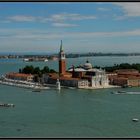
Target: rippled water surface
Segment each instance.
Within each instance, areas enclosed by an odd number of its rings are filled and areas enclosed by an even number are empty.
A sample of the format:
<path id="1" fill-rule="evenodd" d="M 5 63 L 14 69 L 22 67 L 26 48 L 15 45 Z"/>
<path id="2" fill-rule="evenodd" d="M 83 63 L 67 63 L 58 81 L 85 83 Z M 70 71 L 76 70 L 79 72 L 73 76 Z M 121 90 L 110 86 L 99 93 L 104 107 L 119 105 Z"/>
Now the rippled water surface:
<path id="1" fill-rule="evenodd" d="M 140 119 L 140 94 L 111 94 L 112 90 L 113 91 L 123 90 L 131 92 L 140 92 L 140 88 L 130 88 L 122 89 L 118 88 L 112 89 L 88 90 L 74 89 L 62 89 L 60 92 L 54 89 L 44 90 L 40 92 L 34 92 L 30 89 L 26 89 L 2 85 L 0 85 L 0 102 L 11 103 L 15 104 L 15 108 L 0 108 L 0 137 L 140 137 L 140 122 L 133 122 L 131 118 L 136 118 Z M 0 60 L 0 75 L 10 71 L 18 71 L 19 68 L 23 67 L 28 64 L 33 64 L 34 66 L 38 66 L 42 67 L 46 65 L 57 70 L 58 66 L 57 61 L 43 62 L 36 62 L 26 63 L 21 60 Z M 94 57 L 89 59 L 93 65 L 112 65 L 115 63 L 127 62 L 134 63 L 139 63 L 140 57 Z M 87 60 L 87 58 L 79 58 L 77 59 L 68 59 L 67 62 L 68 67 L 74 63 L 79 64 Z"/>

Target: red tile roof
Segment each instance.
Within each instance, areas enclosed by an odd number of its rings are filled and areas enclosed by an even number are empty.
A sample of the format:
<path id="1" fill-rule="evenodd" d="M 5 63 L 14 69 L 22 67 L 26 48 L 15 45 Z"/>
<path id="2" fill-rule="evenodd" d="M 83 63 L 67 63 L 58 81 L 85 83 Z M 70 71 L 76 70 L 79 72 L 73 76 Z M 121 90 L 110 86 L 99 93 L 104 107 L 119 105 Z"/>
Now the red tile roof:
<path id="1" fill-rule="evenodd" d="M 19 77 L 23 77 L 34 76 L 32 74 L 28 74 L 18 73 L 9 73 L 6 75 L 12 76 Z"/>

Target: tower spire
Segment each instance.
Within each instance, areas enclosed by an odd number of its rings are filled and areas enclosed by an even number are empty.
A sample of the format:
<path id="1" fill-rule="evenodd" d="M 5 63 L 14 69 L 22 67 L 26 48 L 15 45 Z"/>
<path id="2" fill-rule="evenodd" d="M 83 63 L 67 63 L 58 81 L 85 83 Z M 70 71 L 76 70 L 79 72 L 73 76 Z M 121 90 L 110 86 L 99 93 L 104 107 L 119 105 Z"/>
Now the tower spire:
<path id="1" fill-rule="evenodd" d="M 59 73 L 60 75 L 64 75 L 66 71 L 66 66 L 65 53 L 62 47 L 62 39 L 61 42 L 59 55 Z"/>
<path id="2" fill-rule="evenodd" d="M 62 41 L 61 39 L 60 51 L 61 52 L 63 50 L 62 45 Z"/>

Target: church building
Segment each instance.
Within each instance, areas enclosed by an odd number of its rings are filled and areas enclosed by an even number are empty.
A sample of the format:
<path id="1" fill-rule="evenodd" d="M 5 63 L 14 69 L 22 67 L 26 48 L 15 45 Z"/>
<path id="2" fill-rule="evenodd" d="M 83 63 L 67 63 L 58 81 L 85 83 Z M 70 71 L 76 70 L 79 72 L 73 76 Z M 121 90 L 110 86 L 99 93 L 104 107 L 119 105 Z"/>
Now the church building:
<path id="1" fill-rule="evenodd" d="M 62 39 L 61 41 L 60 50 L 58 55 L 59 57 L 58 66 L 59 64 L 59 74 L 57 73 L 51 73 L 49 74 L 47 79 L 47 83 L 52 84 L 56 84 L 57 79 L 59 79 L 61 86 L 73 87 L 82 88 L 89 88 L 87 87 L 94 88 L 103 88 L 108 86 L 108 77 L 105 72 L 104 70 L 98 69 L 93 68 L 92 64 L 88 61 L 83 65 L 80 67 L 78 67 L 74 68 L 74 66 L 71 68 L 67 70 L 66 69 L 66 60 L 65 53 L 63 49 L 62 43 Z"/>

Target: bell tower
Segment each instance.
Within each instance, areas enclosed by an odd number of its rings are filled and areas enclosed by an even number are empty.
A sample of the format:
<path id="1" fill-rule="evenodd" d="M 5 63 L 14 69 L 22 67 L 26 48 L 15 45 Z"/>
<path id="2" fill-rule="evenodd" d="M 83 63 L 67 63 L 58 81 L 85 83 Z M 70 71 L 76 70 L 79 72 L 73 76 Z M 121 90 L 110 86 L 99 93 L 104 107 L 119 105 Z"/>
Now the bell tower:
<path id="1" fill-rule="evenodd" d="M 62 39 L 61 41 L 60 49 L 59 56 L 59 75 L 62 76 L 65 74 L 66 70 L 66 62 L 65 55 L 64 51 L 62 47 Z"/>

